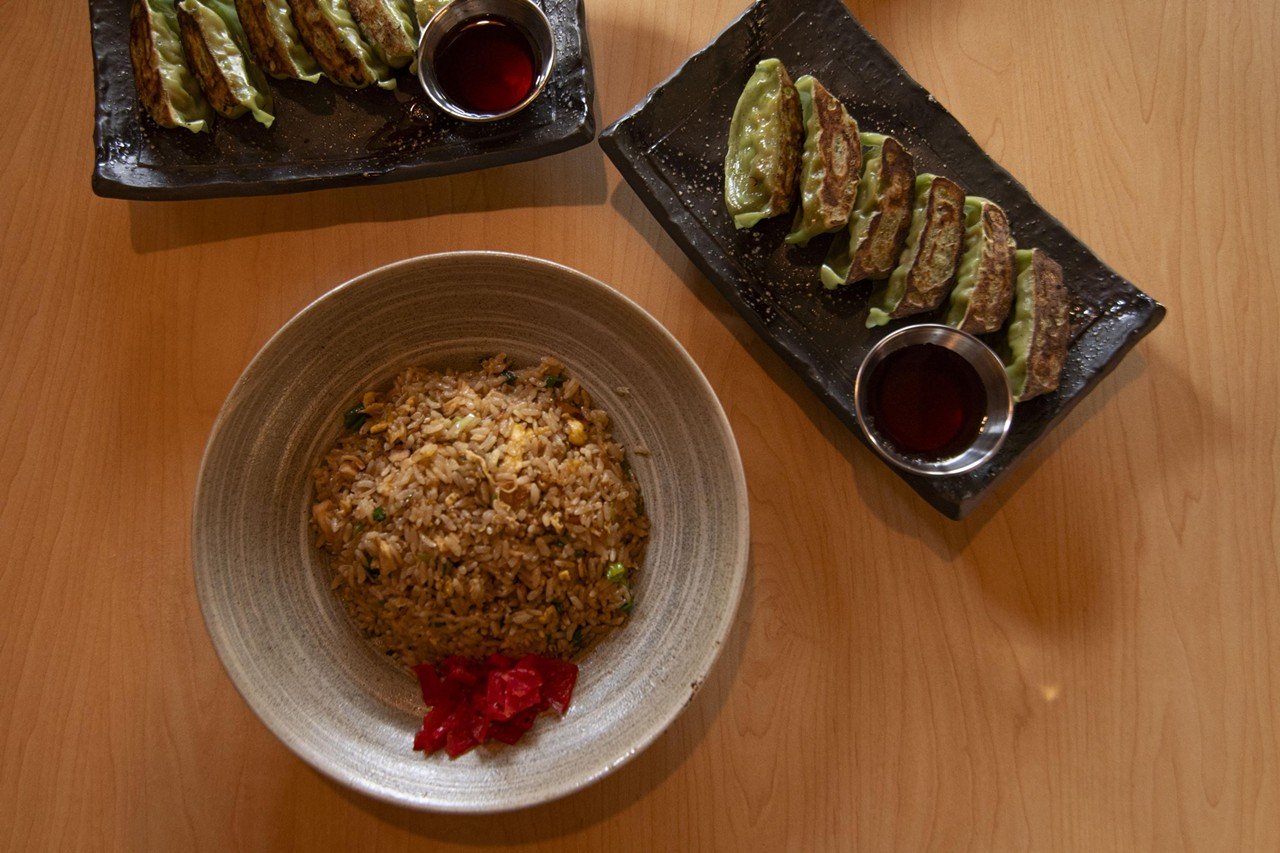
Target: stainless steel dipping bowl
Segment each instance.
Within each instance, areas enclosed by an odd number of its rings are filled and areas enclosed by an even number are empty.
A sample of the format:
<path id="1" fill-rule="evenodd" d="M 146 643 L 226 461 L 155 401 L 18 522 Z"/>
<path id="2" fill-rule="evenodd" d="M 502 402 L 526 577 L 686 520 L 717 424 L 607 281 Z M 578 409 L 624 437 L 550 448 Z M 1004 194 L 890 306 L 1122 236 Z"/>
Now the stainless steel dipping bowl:
<path id="1" fill-rule="evenodd" d="M 417 75 L 427 95 L 440 109 L 457 118 L 472 122 L 489 122 L 512 116 L 525 108 L 541 94 L 551 76 L 556 56 L 554 31 L 545 13 L 532 0 L 455 0 L 442 8 L 424 25 L 417 52 Z M 438 52 L 447 37 L 465 22 L 488 17 L 505 18 L 525 33 L 534 52 L 535 72 L 533 86 L 525 98 L 509 109 L 498 113 L 477 112 L 470 110 L 453 100 L 440 84 L 435 63 Z"/>
<path id="2" fill-rule="evenodd" d="M 913 473 L 931 476 L 944 476 L 966 472 L 983 464 L 994 456 L 1006 439 L 1012 423 L 1014 400 L 1003 364 L 991 349 L 972 335 L 941 324 L 921 324 L 903 328 L 885 337 L 871 349 L 859 368 L 854 385 L 855 416 L 874 450 L 889 463 Z M 958 354 L 976 370 L 985 392 L 986 411 L 977 436 L 971 444 L 958 454 L 942 459 L 922 458 L 901 453 L 878 432 L 870 415 L 870 376 L 890 353 L 919 344 L 931 344 L 946 348 Z"/>

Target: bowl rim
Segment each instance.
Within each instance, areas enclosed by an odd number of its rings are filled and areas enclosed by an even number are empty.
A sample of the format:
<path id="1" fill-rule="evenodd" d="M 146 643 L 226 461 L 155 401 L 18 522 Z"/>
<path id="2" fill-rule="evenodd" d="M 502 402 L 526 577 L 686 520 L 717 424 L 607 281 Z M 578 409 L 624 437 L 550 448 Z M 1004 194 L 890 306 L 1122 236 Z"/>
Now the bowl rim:
<path id="1" fill-rule="evenodd" d="M 509 812 L 558 800 L 585 788 L 613 773 L 649 746 L 671 726 L 692 701 L 714 667 L 736 621 L 749 568 L 750 536 L 749 496 L 738 443 L 722 403 L 699 366 L 670 331 L 634 300 L 598 279 L 566 265 L 533 256 L 493 250 L 458 250 L 410 257 L 368 270 L 335 286 L 299 309 L 264 342 L 233 383 L 213 422 L 202 453 L 193 496 L 190 520 L 190 560 L 196 595 L 206 633 L 228 678 L 258 720 L 290 751 L 323 776 L 371 798 L 418 811 L 461 814 L 487 814 Z M 670 704 L 641 735 L 593 771 L 527 797 L 496 803 L 458 803 L 433 801 L 427 796 L 409 796 L 369 783 L 362 777 L 331 765 L 324 755 L 301 739 L 273 725 L 267 706 L 258 704 L 252 697 L 252 685 L 231 667 L 205 601 L 206 589 L 200 578 L 208 571 L 198 564 L 197 546 L 205 537 L 199 530 L 203 494 L 213 476 L 209 469 L 211 451 L 258 369 L 270 356 L 282 337 L 307 321 L 307 316 L 324 302 L 397 269 L 480 260 L 493 260 L 555 272 L 620 304 L 659 335 L 690 370 L 694 381 L 710 402 L 725 440 L 732 476 L 738 538 L 734 544 L 728 603 L 715 626 L 714 641 L 703 651 L 686 696 Z"/>

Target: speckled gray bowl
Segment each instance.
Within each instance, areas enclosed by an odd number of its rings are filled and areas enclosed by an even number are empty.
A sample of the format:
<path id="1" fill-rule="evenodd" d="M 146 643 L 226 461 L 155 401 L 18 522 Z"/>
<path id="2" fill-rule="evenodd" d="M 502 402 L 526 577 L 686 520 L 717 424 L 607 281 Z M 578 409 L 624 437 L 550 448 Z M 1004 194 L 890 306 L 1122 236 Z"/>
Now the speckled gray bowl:
<path id="1" fill-rule="evenodd" d="M 214 425 L 200 472 L 193 516 L 193 558 L 197 590 L 211 638 L 234 684 L 264 723 L 299 756 L 326 775 L 372 796 L 415 808 L 462 812 L 498 811 L 528 806 L 568 794 L 611 772 L 652 742 L 676 717 L 708 672 L 731 626 L 745 576 L 748 551 L 748 506 L 740 458 L 726 417 L 702 373 L 674 338 L 636 304 L 594 279 L 550 262 L 488 252 L 443 254 L 403 261 L 366 274 L 333 290 L 294 317 L 261 350 L 232 389 Z M 457 760 L 415 753 L 410 746 L 424 711 L 416 682 L 363 641 L 328 588 L 327 568 L 307 535 L 308 470 L 338 432 L 342 413 L 362 389 L 386 382 L 405 365 L 460 366 L 498 350 L 529 363 L 548 353 L 560 357 L 612 417 L 617 438 L 629 448 L 647 444 L 652 456 L 630 455 L 653 523 L 651 543 L 639 580 L 633 619 L 586 654 L 571 708 L 564 720 L 545 715 L 518 746 L 479 748 Z"/>

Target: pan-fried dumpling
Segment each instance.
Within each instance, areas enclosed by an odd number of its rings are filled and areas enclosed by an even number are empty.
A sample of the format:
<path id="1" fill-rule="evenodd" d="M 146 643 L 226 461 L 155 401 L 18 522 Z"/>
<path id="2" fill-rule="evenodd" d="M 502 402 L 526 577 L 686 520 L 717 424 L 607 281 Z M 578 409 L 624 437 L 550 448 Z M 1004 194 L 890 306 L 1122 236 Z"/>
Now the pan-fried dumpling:
<path id="1" fill-rule="evenodd" d="M 750 228 L 762 220 L 790 211 L 799 173 L 801 119 L 798 94 L 782 62 L 774 57 L 760 61 L 737 102 L 731 123 L 725 165 L 725 201 L 737 229 Z"/>
<path id="2" fill-rule="evenodd" d="M 383 61 L 393 68 L 400 68 L 409 64 L 414 58 L 417 46 L 417 30 L 414 12 L 410 5 L 410 0 L 348 0 L 350 11 L 365 38 L 374 48 Z"/>
<path id="3" fill-rule="evenodd" d="M 415 38 L 415 44 L 420 40 L 421 34 L 426 25 L 437 12 L 454 0 L 412 0 L 414 15 L 417 26 Z M 417 58 L 415 45 L 415 54 L 410 66 L 412 72 L 417 73 Z"/>
<path id="4" fill-rule="evenodd" d="M 235 0 L 235 7 L 252 53 L 265 71 L 275 77 L 283 79 L 292 78 L 314 83 L 321 79 L 320 68 L 303 43 L 295 25 L 287 0 Z"/>
<path id="5" fill-rule="evenodd" d="M 910 226 L 914 184 L 916 173 L 913 158 L 894 138 L 878 134 L 862 133 L 863 165 L 854 207 L 847 230 L 837 235 L 821 271 L 821 279 L 828 289 L 868 279 L 879 279 L 888 276 L 896 265 Z"/>
<path id="6" fill-rule="evenodd" d="M 350 12 L 347 0 L 290 0 L 296 25 L 303 40 L 327 76 L 340 85 L 355 88 L 363 88 L 373 84 L 385 89 L 394 89 L 396 85 L 392 70 L 363 37 Z"/>
<path id="7" fill-rule="evenodd" d="M 181 0 L 176 7 L 183 46 L 192 68 L 214 110 L 229 118 L 237 118 L 249 111 L 258 122 L 269 128 L 273 122 L 272 96 L 262 71 L 249 56 L 246 38 L 231 0 Z"/>
<path id="8" fill-rule="evenodd" d="M 890 320 L 931 310 L 939 306 L 950 290 L 956 274 L 957 264 L 963 241 L 965 224 L 964 189 L 945 177 L 923 174 L 917 178 L 915 201 L 909 233 L 898 263 L 880 294 L 879 304 L 871 309 L 866 323 L 867 329 L 882 325 Z"/>
<path id="9" fill-rule="evenodd" d="M 194 132 L 209 131 L 213 113 L 186 61 L 183 53 L 174 0 L 133 0 L 130 10 L 130 52 L 136 86 L 141 103 L 158 125 L 170 128 L 182 127 Z"/>
<path id="10" fill-rule="evenodd" d="M 814 77 L 806 75 L 796 81 L 795 86 L 799 96 L 805 132 L 799 183 L 801 203 L 792 232 L 785 238 L 788 243 L 805 245 L 815 236 L 836 231 L 846 225 L 853 207 L 862 164 L 862 148 L 857 124 L 838 99 L 832 95 Z"/>
<path id="11" fill-rule="evenodd" d="M 956 279 L 945 323 L 973 335 L 993 332 L 1003 326 L 1012 304 L 1014 287 L 1015 246 L 1006 215 L 1000 206 L 984 198 L 966 197 L 965 202 L 965 237 Z"/>
<path id="12" fill-rule="evenodd" d="M 1069 304 L 1061 267 L 1040 249 L 1017 251 L 1016 300 L 1013 319 L 1008 328 L 1008 353 L 1006 369 L 1015 401 L 1020 402 L 1057 389 L 1061 372 L 1067 355 L 1069 332 Z"/>
<path id="13" fill-rule="evenodd" d="M 425 27 L 426 24 L 440 9 L 449 4 L 453 0 L 413 0 L 414 4 L 415 15 L 419 28 Z"/>

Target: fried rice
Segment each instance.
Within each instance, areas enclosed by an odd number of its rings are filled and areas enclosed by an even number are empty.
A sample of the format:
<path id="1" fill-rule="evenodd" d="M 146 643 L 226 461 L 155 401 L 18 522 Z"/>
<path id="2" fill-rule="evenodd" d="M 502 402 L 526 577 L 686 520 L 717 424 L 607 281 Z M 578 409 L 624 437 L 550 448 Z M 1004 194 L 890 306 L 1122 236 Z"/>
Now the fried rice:
<path id="1" fill-rule="evenodd" d="M 332 587 L 361 632 L 379 650 L 408 666 L 457 654 L 474 658 L 498 651 L 512 655 L 530 653 L 568 658 L 627 620 L 649 532 L 643 501 L 621 445 L 612 440 L 609 415 L 593 405 L 590 394 L 552 357 L 533 367 L 517 368 L 499 354 L 471 371 L 405 369 L 386 391 L 370 390 L 345 414 L 343 432 L 313 470 L 312 528 L 333 572 Z"/>

